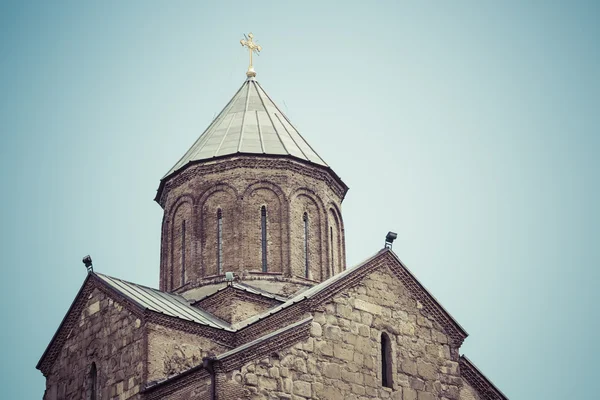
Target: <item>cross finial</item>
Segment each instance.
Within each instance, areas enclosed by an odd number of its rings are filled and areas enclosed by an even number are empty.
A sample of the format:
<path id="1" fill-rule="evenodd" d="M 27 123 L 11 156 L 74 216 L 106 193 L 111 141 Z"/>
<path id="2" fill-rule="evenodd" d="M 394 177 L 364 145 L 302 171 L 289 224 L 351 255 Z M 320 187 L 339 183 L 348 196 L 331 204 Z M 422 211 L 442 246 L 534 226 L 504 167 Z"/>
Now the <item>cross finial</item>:
<path id="1" fill-rule="evenodd" d="M 258 54 L 262 49 L 262 47 L 253 41 L 254 36 L 251 32 L 247 36 L 244 34 L 245 39 L 240 40 L 241 45 L 248 48 L 249 52 L 249 66 L 248 70 L 246 74 L 249 78 L 257 76 L 254 70 L 252 63 L 252 55 L 254 52 Z"/>

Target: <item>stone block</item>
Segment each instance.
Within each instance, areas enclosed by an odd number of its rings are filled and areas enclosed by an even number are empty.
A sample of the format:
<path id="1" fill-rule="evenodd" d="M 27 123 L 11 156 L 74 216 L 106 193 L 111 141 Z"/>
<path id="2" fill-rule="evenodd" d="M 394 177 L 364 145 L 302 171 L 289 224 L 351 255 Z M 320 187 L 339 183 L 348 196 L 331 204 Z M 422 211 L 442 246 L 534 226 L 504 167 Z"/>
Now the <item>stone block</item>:
<path id="1" fill-rule="evenodd" d="M 340 379 L 341 377 L 341 369 L 339 365 L 338 364 L 330 363 L 326 363 L 326 362 L 322 364 L 322 373 L 325 377 L 333 379 Z"/>
<path id="2" fill-rule="evenodd" d="M 100 310 L 100 303 L 101 302 L 97 301 L 88 306 L 87 311 L 88 315 L 90 315 L 90 316 L 96 313 Z"/>
<path id="3" fill-rule="evenodd" d="M 356 384 L 352 384 L 351 387 L 352 392 L 357 394 L 358 395 L 364 395 L 365 393 L 365 389 L 363 385 Z"/>
<path id="4" fill-rule="evenodd" d="M 437 400 L 437 398 L 434 394 L 426 392 L 420 391 L 416 392 L 418 393 L 417 399 L 420 400 Z"/>
<path id="5" fill-rule="evenodd" d="M 245 380 L 247 385 L 256 386 L 258 385 L 258 379 L 257 375 L 252 373 L 248 373 L 247 375 L 246 373 Z"/>
<path id="6" fill-rule="evenodd" d="M 403 388 L 403 400 L 417 400 L 417 393 L 414 389 L 408 388 Z"/>
<path id="7" fill-rule="evenodd" d="M 430 363 L 421 360 L 417 360 L 417 372 L 419 376 L 425 379 L 429 380 L 433 380 L 437 379 L 437 370 L 436 366 Z"/>
<path id="8" fill-rule="evenodd" d="M 382 311 L 382 309 L 379 305 L 359 299 L 358 298 L 354 300 L 354 307 L 359 310 L 363 311 L 376 315 L 381 315 Z"/>
<path id="9" fill-rule="evenodd" d="M 322 335 L 322 328 L 320 324 L 316 322 L 313 321 L 311 324 L 311 330 L 310 332 L 311 336 L 316 337 L 321 337 Z"/>
<path id="10" fill-rule="evenodd" d="M 324 337 L 333 341 L 341 341 L 341 330 L 339 326 L 327 325 L 326 324 L 324 331 Z"/>
<path id="11" fill-rule="evenodd" d="M 407 359 L 406 359 L 401 362 L 401 367 L 402 371 L 409 375 L 417 375 L 417 365 L 415 361 Z"/>
<path id="12" fill-rule="evenodd" d="M 310 398 L 312 393 L 311 384 L 307 382 L 301 381 L 297 381 L 293 383 L 293 394 L 307 398 Z"/>
<path id="13" fill-rule="evenodd" d="M 354 352 L 351 346 L 340 344 L 334 344 L 334 356 L 337 358 L 348 361 L 352 361 L 353 360 Z"/>
<path id="14" fill-rule="evenodd" d="M 315 348 L 317 353 L 327 356 L 333 356 L 333 348 L 332 344 L 331 344 L 326 341 L 319 341 L 318 343 L 317 341 Z"/>

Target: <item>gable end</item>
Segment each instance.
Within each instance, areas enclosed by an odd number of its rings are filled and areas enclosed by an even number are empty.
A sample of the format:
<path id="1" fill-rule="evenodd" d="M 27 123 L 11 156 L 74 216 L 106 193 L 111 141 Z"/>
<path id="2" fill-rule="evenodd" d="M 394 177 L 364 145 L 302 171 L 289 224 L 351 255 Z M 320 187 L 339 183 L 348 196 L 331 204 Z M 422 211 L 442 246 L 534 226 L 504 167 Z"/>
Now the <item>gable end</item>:
<path id="1" fill-rule="evenodd" d="M 508 400 L 508 398 L 469 360 L 466 356 L 462 355 L 459 361 L 461 375 L 477 392 L 484 400 Z"/>
<path id="2" fill-rule="evenodd" d="M 93 273 L 88 274 L 74 300 L 38 363 L 36 367 L 42 372 L 44 376 L 48 375 L 64 344 L 77 323 L 84 308 L 87 303 L 87 299 L 94 289 L 97 289 L 121 304 L 130 312 L 142 320 L 144 320 L 144 314 L 143 309 L 118 292 L 108 286 Z"/>
<path id="3" fill-rule="evenodd" d="M 362 265 L 355 268 L 342 279 L 337 280 L 325 289 L 314 295 L 310 300 L 311 308 L 319 305 L 344 289 L 357 285 L 369 274 L 382 267 L 387 266 L 401 282 L 417 302 L 417 307 L 421 308 L 437 322 L 438 322 L 448 335 L 453 346 L 459 348 L 468 334 L 425 288 L 390 249 L 385 249 Z"/>

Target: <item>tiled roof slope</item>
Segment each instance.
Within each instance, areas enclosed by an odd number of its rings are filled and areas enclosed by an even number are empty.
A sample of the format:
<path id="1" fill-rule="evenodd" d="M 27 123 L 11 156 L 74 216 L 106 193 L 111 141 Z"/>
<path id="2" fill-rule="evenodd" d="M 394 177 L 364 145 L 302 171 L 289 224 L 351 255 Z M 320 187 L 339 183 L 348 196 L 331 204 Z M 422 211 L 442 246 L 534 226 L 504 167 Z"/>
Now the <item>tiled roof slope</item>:
<path id="1" fill-rule="evenodd" d="M 173 166 L 166 176 L 171 174 L 191 162 L 210 159 L 216 157 L 239 153 L 252 154 L 287 155 L 327 167 L 326 163 L 311 147 L 266 93 L 255 78 L 248 78 L 226 106 L 179 161 Z"/>
<path id="2" fill-rule="evenodd" d="M 215 328 L 227 330 L 231 331 L 229 324 L 204 311 L 192 306 L 183 296 L 176 294 L 166 292 L 125 281 L 99 273 L 95 273 L 97 277 L 116 290 L 145 309 L 173 317 L 190 321 Z"/>

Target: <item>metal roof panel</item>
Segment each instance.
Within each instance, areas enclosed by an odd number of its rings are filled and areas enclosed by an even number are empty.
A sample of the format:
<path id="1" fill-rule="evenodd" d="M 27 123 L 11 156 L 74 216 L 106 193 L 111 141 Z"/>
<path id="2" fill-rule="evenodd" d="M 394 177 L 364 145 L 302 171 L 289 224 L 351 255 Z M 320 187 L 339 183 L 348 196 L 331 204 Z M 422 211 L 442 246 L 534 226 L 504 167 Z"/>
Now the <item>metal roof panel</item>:
<path id="1" fill-rule="evenodd" d="M 102 274 L 96 273 L 97 276 L 111 287 L 119 292 L 145 309 L 166 315 L 194 322 L 215 328 L 231 331 L 230 325 L 208 313 L 192 306 L 184 297 L 177 294 L 168 293 L 155 289 L 125 281 Z"/>
<path id="2" fill-rule="evenodd" d="M 278 155 L 288 155 L 323 166 L 327 166 L 324 160 L 318 155 L 270 98 L 254 78 L 248 78 L 225 107 L 185 154 L 169 171 L 165 176 L 169 175 L 191 162 L 210 159 L 216 157 L 239 153 L 260 153 Z"/>

